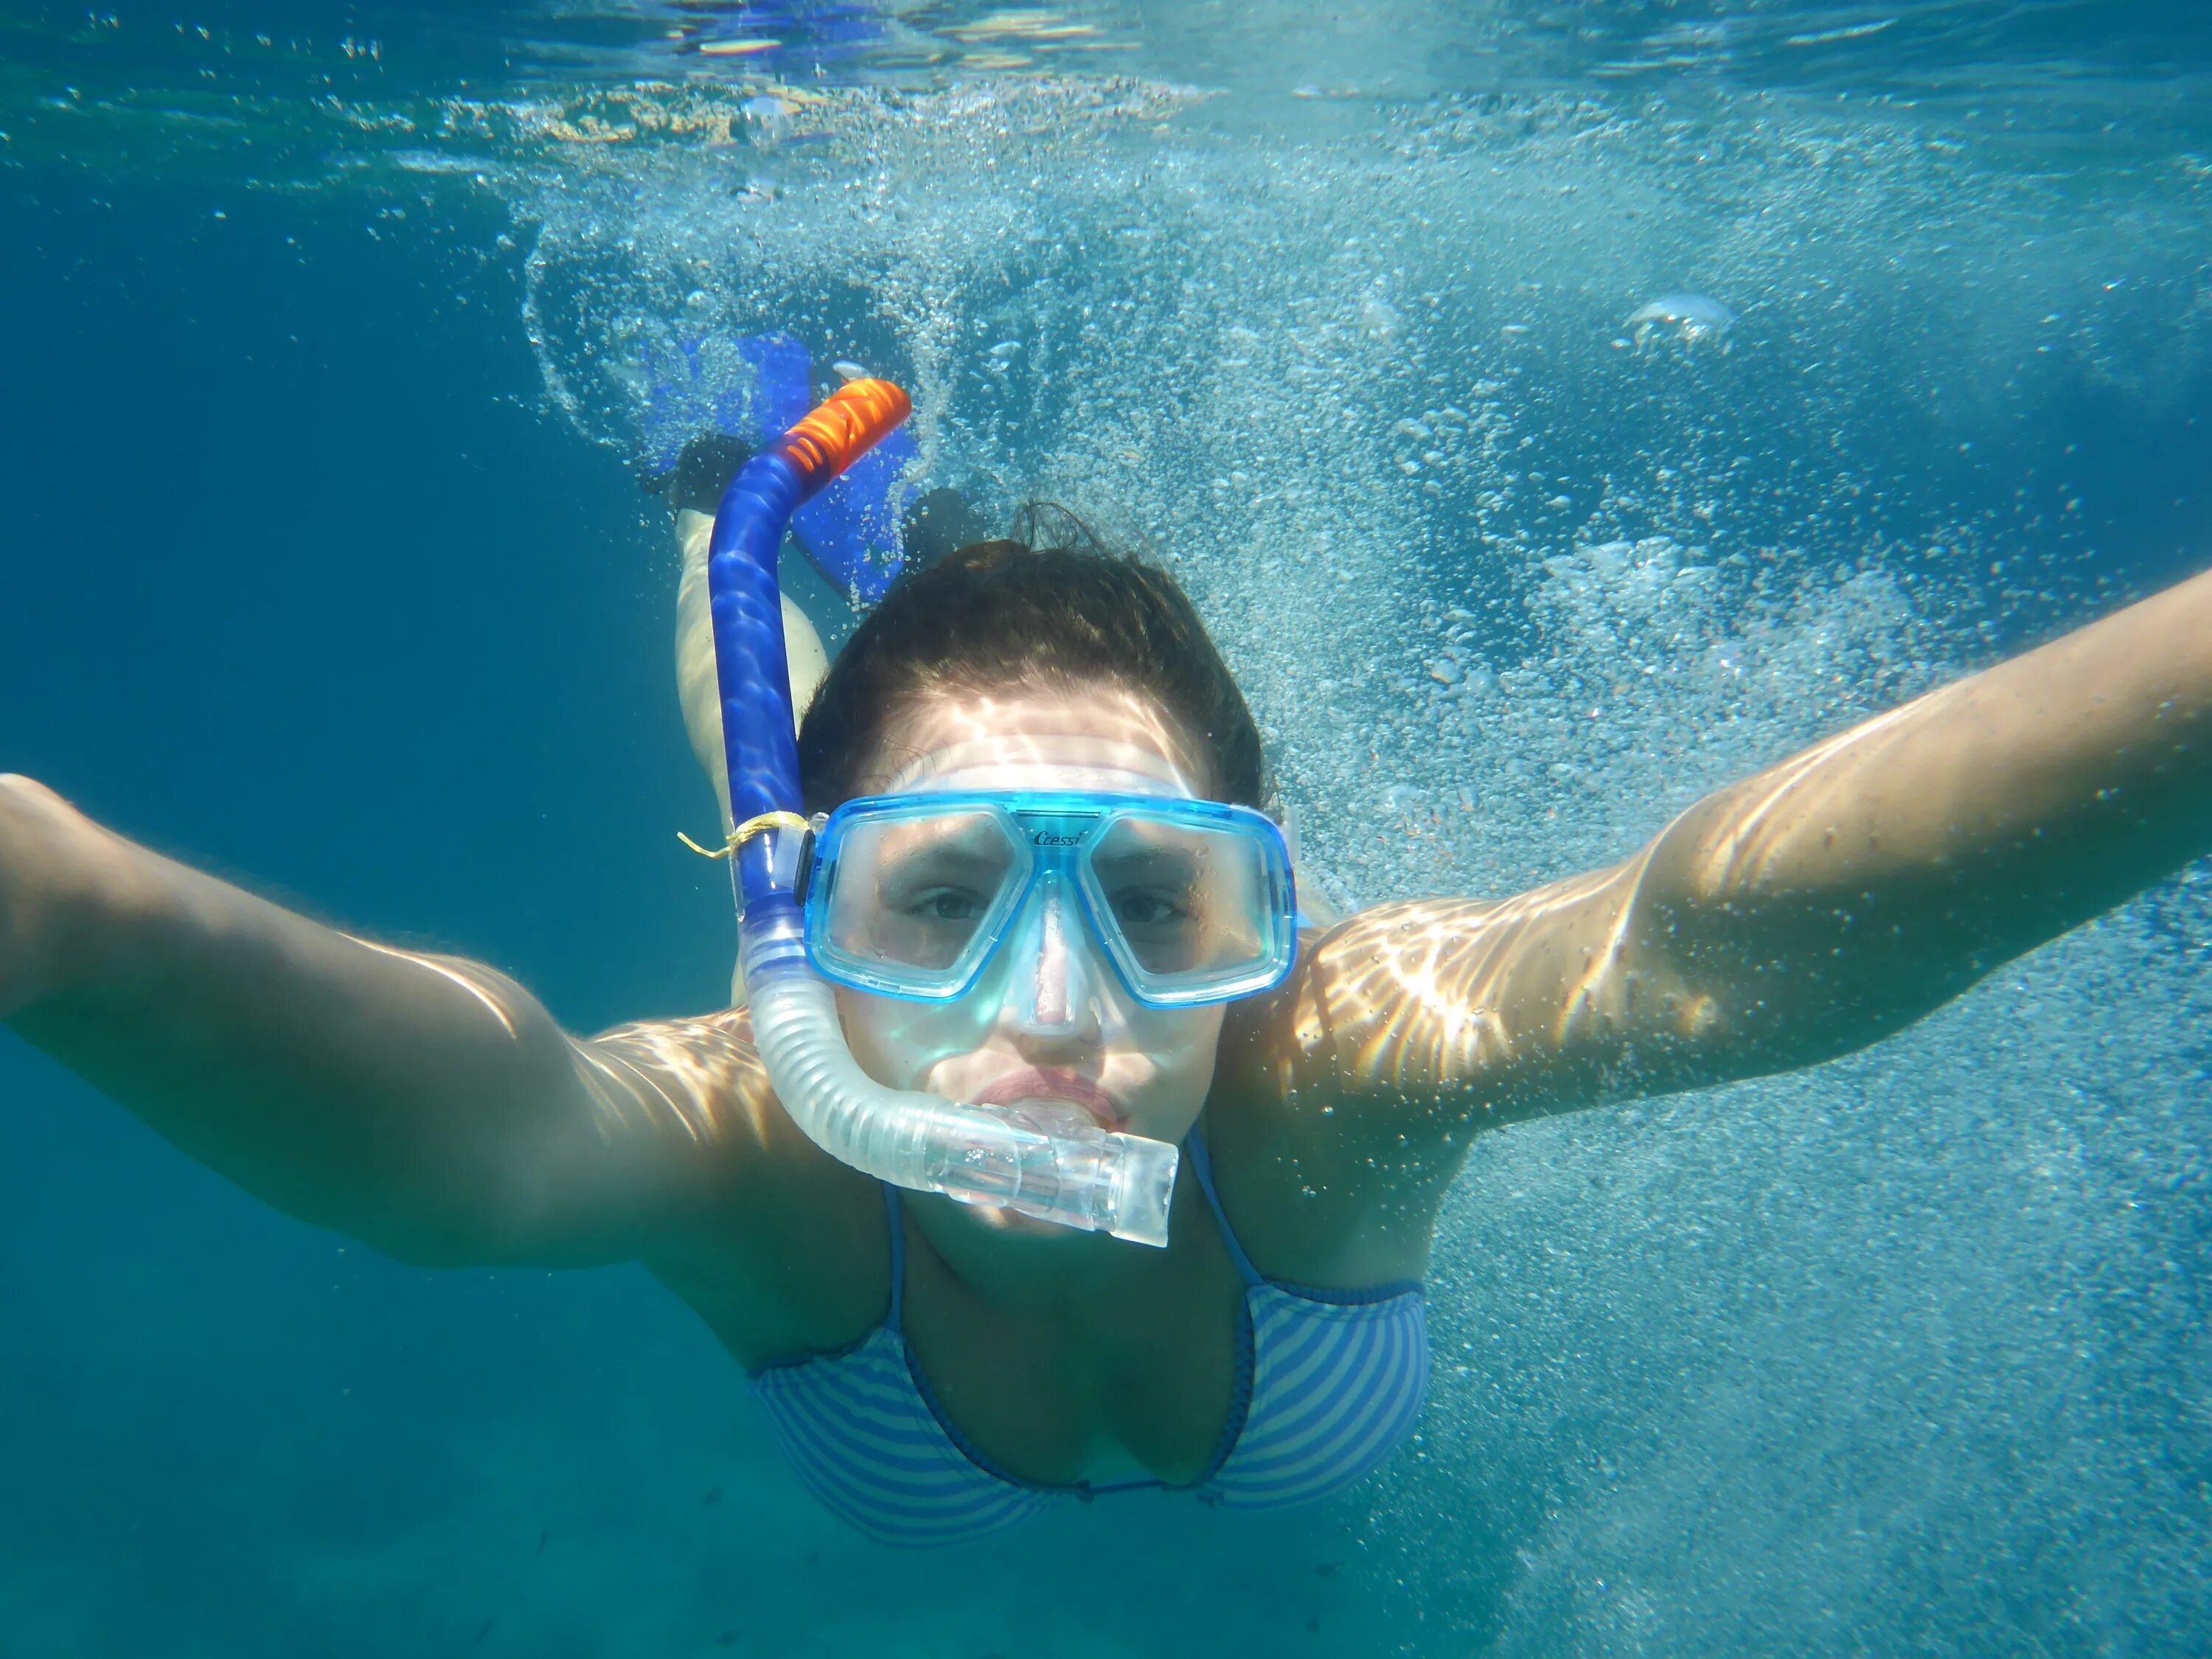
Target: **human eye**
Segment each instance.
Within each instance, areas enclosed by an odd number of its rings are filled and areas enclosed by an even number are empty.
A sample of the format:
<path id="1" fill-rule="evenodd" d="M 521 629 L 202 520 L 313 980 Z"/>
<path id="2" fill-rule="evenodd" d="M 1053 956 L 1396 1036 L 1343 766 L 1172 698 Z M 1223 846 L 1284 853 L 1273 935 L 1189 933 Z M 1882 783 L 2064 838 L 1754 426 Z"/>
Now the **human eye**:
<path id="1" fill-rule="evenodd" d="M 1115 919 L 1126 927 L 1156 930 L 1176 926 L 1191 920 L 1191 911 L 1185 894 L 1163 889 L 1133 889 L 1114 894 L 1112 901 Z"/>
<path id="2" fill-rule="evenodd" d="M 930 927 L 973 924 L 988 911 L 1004 879 L 1004 871 L 957 848 L 941 845 L 888 863 L 878 871 L 878 898 L 884 910 L 913 925 Z"/>
<path id="3" fill-rule="evenodd" d="M 982 896 L 970 890 L 942 887 L 927 890 L 913 896 L 906 907 L 909 914 L 921 920 L 942 922 L 973 921 L 981 914 L 986 903 Z"/>

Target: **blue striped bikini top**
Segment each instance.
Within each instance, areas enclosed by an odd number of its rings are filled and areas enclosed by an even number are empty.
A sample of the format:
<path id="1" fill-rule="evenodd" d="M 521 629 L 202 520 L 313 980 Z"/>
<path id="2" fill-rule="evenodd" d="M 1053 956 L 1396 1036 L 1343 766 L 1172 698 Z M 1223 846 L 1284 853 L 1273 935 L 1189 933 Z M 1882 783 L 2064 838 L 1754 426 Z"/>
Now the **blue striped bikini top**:
<path id="1" fill-rule="evenodd" d="M 1231 1407 L 1210 1468 L 1186 1489 L 1205 1502 L 1235 1508 L 1274 1507 L 1317 1499 L 1340 1490 L 1376 1468 L 1412 1430 L 1421 1402 L 1429 1359 L 1422 1286 L 1413 1281 L 1352 1291 L 1320 1290 L 1264 1280 L 1253 1267 L 1223 1214 L 1200 1133 L 1191 1135 L 1184 1150 L 1245 1286 Z M 970 1541 L 1026 1519 L 1049 1504 L 1121 1491 L 1170 1488 L 1160 1480 L 1056 1486 L 1029 1482 L 996 1466 L 945 1417 L 902 1334 L 903 1237 L 897 1190 L 886 1185 L 891 1254 L 891 1299 L 884 1322 L 850 1349 L 769 1367 L 752 1380 L 785 1457 L 803 1485 L 835 1513 L 882 1543 L 919 1547 Z"/>

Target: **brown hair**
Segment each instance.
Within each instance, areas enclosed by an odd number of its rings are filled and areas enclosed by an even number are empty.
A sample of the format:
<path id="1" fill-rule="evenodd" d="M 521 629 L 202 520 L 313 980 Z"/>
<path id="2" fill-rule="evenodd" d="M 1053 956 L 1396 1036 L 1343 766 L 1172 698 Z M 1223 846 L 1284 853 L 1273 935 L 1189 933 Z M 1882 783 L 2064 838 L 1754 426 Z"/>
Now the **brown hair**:
<path id="1" fill-rule="evenodd" d="M 970 543 L 903 574 L 839 652 L 805 713 L 798 744 L 807 810 L 827 811 L 861 791 L 860 771 L 876 754 L 892 714 L 908 700 L 934 689 L 977 690 L 1037 683 L 1068 687 L 1108 682 L 1149 696 L 1181 723 L 1207 758 L 1214 798 L 1257 807 L 1264 798 L 1261 738 L 1243 696 L 1187 596 L 1165 570 L 1107 550 L 1073 514 L 1048 507 L 1024 508 L 1012 538 Z"/>

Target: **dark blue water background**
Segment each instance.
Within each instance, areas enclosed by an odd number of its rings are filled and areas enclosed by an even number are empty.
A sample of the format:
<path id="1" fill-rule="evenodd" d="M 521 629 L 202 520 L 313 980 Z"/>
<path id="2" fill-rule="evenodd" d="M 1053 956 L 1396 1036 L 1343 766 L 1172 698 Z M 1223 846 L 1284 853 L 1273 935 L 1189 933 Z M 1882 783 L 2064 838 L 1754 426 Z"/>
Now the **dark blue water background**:
<path id="1" fill-rule="evenodd" d="M 1451 1389 L 1398 1478 L 1318 1518 L 1227 1522 L 1168 1508 L 1069 1519 L 1006 1546 L 921 1564 L 860 1544 L 811 1509 L 776 1466 L 727 1358 L 641 1273 L 422 1273 L 276 1216 L 192 1165 L 17 1041 L 0 1037 L 0 1655 L 1038 1653 L 1369 1652 L 2192 1652 L 2206 1628 L 2203 1069 L 2201 1035 L 2169 1029 L 2134 1085 L 2121 1051 L 1972 1120 L 1903 1112 L 1880 1133 L 1840 1130 L 1828 1083 L 1757 1096 L 1705 1167 L 1670 1164 L 1720 1105 L 1548 1127 L 1541 1155 L 1477 1168 L 1439 1307 L 1440 1365 L 1480 1340 L 1524 1344 L 1488 1382 Z M 672 841 L 711 819 L 678 722 L 667 667 L 672 556 L 623 455 L 552 409 L 522 321 L 530 227 L 459 176 L 331 183 L 334 139 L 306 94 L 410 98 L 663 73 L 672 19 L 691 46 L 773 23 L 734 6 L 577 13 L 200 6 L 204 42 L 312 30 L 322 45 L 262 74 L 244 129 L 199 146 L 131 125 L 134 98 L 183 107 L 197 73 L 169 8 L 11 8 L 0 173 L 0 768 L 39 776 L 119 830 L 356 931 L 481 957 L 522 978 L 574 1030 L 714 1006 L 729 967 L 726 889 Z M 1582 478 L 1668 446 L 1747 458 L 1730 498 L 1771 546 L 1717 578 L 1742 605 L 1851 564 L 1889 576 L 1935 617 L 1946 663 L 1984 661 L 2204 563 L 2212 461 L 2212 374 L 2163 350 L 2203 264 L 2166 269 L 2167 300 L 2112 317 L 2101 356 L 2006 357 L 1978 409 L 1883 395 L 1929 368 L 1847 354 L 1831 453 L 1810 424 L 1765 444 L 1742 393 L 1693 359 L 1635 380 L 1602 343 L 1526 368 L 1516 407 L 1553 475 Z M 1765 88 L 1926 100 L 2019 143 L 2017 167 L 2064 171 L 2109 144 L 2148 158 L 2130 215 L 2160 214 L 2156 165 L 2204 151 L 2190 97 L 2212 54 L 2198 7 L 1689 7 L 1497 8 L 1372 59 L 1370 97 L 1293 100 L 1302 74 L 1262 72 L 1236 9 L 1093 9 L 1138 70 L 1248 90 L 1219 132 L 1362 119 L 1498 81 L 1595 98 Z M 2093 1002 L 2153 995 L 2198 1018 L 2206 934 L 2202 888 L 2168 887 L 2100 940 L 2022 975 L 1844 1090 L 1962 1092 L 1988 1056 L 2053 1027 L 2075 1054 L 2096 1042 Z M 1540 565 L 1443 550 L 1483 480 L 1443 490 L 1424 569 L 1440 601 L 1489 592 L 1475 641 L 1500 663 L 1558 647 Z M 2063 1127 L 2087 1173 L 2051 1179 L 2110 1206 L 2021 1212 L 2009 1137 L 2026 1115 Z M 864 78 L 875 14 L 818 8 L 786 29 L 809 71 Z M 1803 363 L 1747 313 L 1737 348 L 1771 416 Z M 814 324 L 897 350 L 856 301 L 823 288 Z M 1937 517 L 2001 539 L 1998 558 L 1929 542 Z M 1520 862 L 1553 874 L 1583 852 L 1565 833 Z M 2098 1302 L 2093 1340 L 2051 1322 L 2074 1297 Z M 1862 1374 L 1884 1383 L 1856 1425 L 1836 1400 Z M 957 72 L 907 56 L 880 71 L 899 85 Z M 1042 380 L 1020 392 L 1034 420 L 1069 421 Z M 1698 1263 L 1706 1224 L 1728 1233 L 1723 1271 Z M 1811 1401 L 1834 1455 L 1805 1449 Z M 1515 520 L 1546 552 L 1570 531 Z M 88 100 L 127 112 L 70 127 Z"/>

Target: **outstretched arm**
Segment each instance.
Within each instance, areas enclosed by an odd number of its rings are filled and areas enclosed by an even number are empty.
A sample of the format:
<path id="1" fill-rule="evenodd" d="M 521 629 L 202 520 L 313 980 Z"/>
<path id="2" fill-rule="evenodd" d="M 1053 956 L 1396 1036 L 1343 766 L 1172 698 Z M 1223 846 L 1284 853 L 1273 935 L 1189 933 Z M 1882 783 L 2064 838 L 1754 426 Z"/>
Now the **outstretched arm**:
<path id="1" fill-rule="evenodd" d="M 1455 1101 L 1480 1122 L 1498 1122 L 1625 1094 L 1659 1092 L 1806 1065 L 1864 1046 L 1928 1013 L 1998 965 L 2096 915 L 2212 848 L 2212 572 L 2037 649 L 1878 716 L 1696 804 L 1629 861 L 1498 903 L 1433 901 L 1384 906 L 1359 915 L 1326 939 L 1310 959 L 1281 1040 L 1298 1066 L 1322 1070 L 1349 1092 Z"/>
<path id="2" fill-rule="evenodd" d="M 0 1018 L 189 1153 L 277 1207 L 412 1261 L 443 1264 L 527 1261 L 580 1263 L 632 1256 L 743 1184 L 775 1111 L 738 1014 L 621 1030 L 586 1042 L 570 1039 L 520 986 L 477 963 L 389 949 L 331 930 L 112 835 L 28 779 L 0 777 Z"/>
<path id="3" fill-rule="evenodd" d="M 1224 1121 L 1294 1176 L 1298 1201 L 1254 1219 L 1258 1249 L 1324 1264 L 1329 1282 L 1364 1283 L 1420 1271 L 1433 1218 L 1473 1133 L 1543 1114 L 1805 1066 L 1865 1046 L 1925 1015 L 2005 961 L 2077 925 L 2212 848 L 2212 574 L 2207 574 L 2039 648 L 1876 717 L 1696 804 L 1628 861 L 1498 902 L 1437 900 L 1378 906 L 1338 926 L 1308 952 L 1286 995 L 1239 1014 L 1224 1049 L 1226 1094 L 1279 1103 Z"/>
<path id="4" fill-rule="evenodd" d="M 2212 572 L 2045 646 L 1868 721 L 1692 808 L 1653 845 L 1634 908 L 1627 958 L 1659 963 L 1709 1003 L 1692 1017 L 1710 1030 L 1686 1056 L 1689 1083 L 1797 1066 L 1860 1048 L 1932 1011 L 2005 962 L 2066 932 L 2212 849 Z"/>

